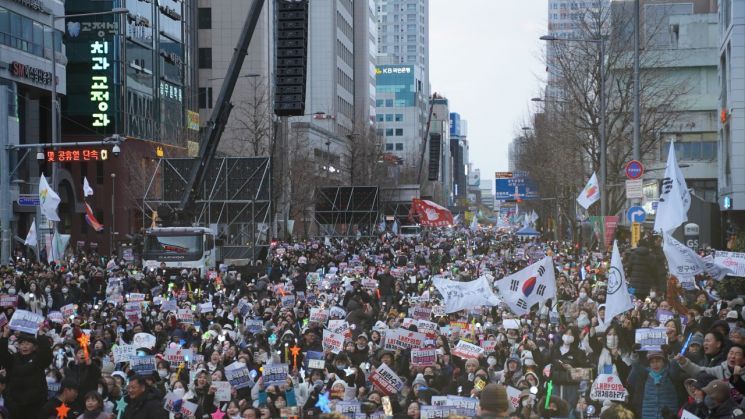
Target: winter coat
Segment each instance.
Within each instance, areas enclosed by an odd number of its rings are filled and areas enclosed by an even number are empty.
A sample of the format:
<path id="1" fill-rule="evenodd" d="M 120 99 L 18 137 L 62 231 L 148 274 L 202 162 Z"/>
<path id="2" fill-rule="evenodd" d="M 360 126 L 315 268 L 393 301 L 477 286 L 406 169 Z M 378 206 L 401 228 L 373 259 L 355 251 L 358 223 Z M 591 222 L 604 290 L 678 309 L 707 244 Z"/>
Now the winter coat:
<path id="1" fill-rule="evenodd" d="M 121 419 L 168 419 L 168 412 L 164 409 L 162 397 L 160 397 L 153 389 L 148 389 L 138 398 L 128 400 L 127 405 L 121 416 Z"/>
<path id="2" fill-rule="evenodd" d="M 11 354 L 8 350 L 8 338 L 0 338 L 0 363 L 6 370 L 7 387 L 5 393 L 5 403 L 12 414 L 16 415 L 18 411 L 29 412 L 38 412 L 47 399 L 47 386 L 45 374 L 45 370 L 50 364 L 52 360 L 51 341 L 44 335 L 37 337 L 37 350 L 30 354 L 25 356 L 19 353 Z"/>
<path id="3" fill-rule="evenodd" d="M 84 397 L 88 392 L 97 390 L 98 384 L 101 377 L 101 370 L 93 362 L 89 365 L 83 364 L 77 364 L 72 361 L 64 371 L 64 377 L 73 379 L 78 385 L 78 396 L 73 405 L 80 410 L 84 409 Z"/>
<path id="4" fill-rule="evenodd" d="M 655 260 L 649 248 L 645 246 L 639 246 L 632 252 L 629 272 L 630 286 L 635 289 L 636 296 L 643 297 L 649 295 L 650 289 L 656 285 L 656 273 L 657 269 L 654 264 Z"/>
<path id="5" fill-rule="evenodd" d="M 681 404 L 679 400 L 685 400 L 681 395 L 682 388 L 681 383 L 680 370 L 675 363 L 668 364 L 662 371 L 663 374 L 659 384 L 655 384 L 649 369 L 636 362 L 633 366 L 628 381 L 631 393 L 630 403 L 633 411 L 638 412 L 640 419 L 656 419 L 677 412 Z"/>

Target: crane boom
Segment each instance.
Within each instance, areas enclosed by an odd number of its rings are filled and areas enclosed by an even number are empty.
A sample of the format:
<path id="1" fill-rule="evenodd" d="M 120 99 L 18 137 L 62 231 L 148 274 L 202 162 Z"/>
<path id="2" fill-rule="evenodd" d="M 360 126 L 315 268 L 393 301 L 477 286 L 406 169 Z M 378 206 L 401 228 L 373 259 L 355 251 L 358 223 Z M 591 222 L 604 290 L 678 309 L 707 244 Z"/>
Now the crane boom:
<path id="1" fill-rule="evenodd" d="M 198 155 L 195 160 L 177 210 L 183 213 L 188 211 L 193 205 L 197 188 L 202 184 L 206 171 L 215 155 L 223 132 L 233 106 L 230 102 L 251 40 L 263 7 L 265 0 L 254 0 L 245 22 L 244 27 L 230 62 L 214 108 L 202 136 Z"/>

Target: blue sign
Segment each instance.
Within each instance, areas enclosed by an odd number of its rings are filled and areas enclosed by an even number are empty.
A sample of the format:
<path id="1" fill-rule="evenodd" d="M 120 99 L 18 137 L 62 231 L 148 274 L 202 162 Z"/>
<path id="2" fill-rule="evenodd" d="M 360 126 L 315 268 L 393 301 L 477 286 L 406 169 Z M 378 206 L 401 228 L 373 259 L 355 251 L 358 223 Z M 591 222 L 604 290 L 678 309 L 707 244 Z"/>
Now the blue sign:
<path id="1" fill-rule="evenodd" d="M 38 206 L 40 205 L 40 201 L 38 197 L 20 196 L 17 201 L 18 205 L 21 206 Z"/>
<path id="2" fill-rule="evenodd" d="M 646 217 L 646 213 L 642 207 L 638 206 L 632 206 L 627 212 L 627 218 L 629 222 L 636 223 L 641 223 L 645 221 Z"/>
<path id="3" fill-rule="evenodd" d="M 517 199 L 526 200 L 534 200 L 539 198 L 538 189 L 534 181 L 527 177 L 518 176 L 514 176 L 511 178 L 499 178 L 495 179 L 495 200 L 513 200 Z"/>

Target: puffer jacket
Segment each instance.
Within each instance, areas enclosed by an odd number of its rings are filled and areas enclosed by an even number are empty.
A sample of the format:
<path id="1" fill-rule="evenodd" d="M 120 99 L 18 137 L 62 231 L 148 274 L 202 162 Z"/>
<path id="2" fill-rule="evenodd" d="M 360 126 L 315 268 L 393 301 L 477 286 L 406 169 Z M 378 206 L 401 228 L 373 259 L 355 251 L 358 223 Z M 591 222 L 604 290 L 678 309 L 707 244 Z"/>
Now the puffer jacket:
<path id="1" fill-rule="evenodd" d="M 141 396 L 136 399 L 128 400 L 125 411 L 119 416 L 124 419 L 166 419 L 169 417 L 168 412 L 164 409 L 162 397 L 153 389 L 148 389 Z"/>
<path id="2" fill-rule="evenodd" d="M 45 370 L 51 363 L 52 359 L 51 342 L 47 337 L 42 335 L 37 338 L 37 350 L 26 357 L 19 353 L 11 354 L 8 350 L 8 338 L 0 338 L 0 363 L 6 370 L 7 387 L 5 393 L 6 405 L 14 416 L 18 411 L 25 412 L 37 412 L 47 400 L 47 387 L 45 375 Z"/>
<path id="3" fill-rule="evenodd" d="M 681 397 L 682 381 L 677 363 L 668 364 L 662 371 L 660 382 L 656 385 L 650 370 L 637 362 L 632 367 L 628 382 L 631 390 L 631 404 L 633 411 L 638 412 L 641 419 L 655 419 L 668 416 L 676 413 L 681 405 L 680 400 L 685 400 Z"/>

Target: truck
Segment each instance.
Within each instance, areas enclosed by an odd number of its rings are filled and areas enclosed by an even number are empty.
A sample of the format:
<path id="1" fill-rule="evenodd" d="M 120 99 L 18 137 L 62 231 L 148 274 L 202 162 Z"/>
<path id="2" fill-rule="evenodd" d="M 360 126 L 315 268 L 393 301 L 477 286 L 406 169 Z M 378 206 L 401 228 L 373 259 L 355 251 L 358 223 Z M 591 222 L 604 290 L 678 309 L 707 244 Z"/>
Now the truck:
<path id="1" fill-rule="evenodd" d="M 204 276 L 211 270 L 216 270 L 221 260 L 220 247 L 216 244 L 215 233 L 212 229 L 203 227 L 157 227 L 146 230 L 143 246 L 143 266 L 145 270 L 157 270 L 164 267 L 167 273 L 173 274 L 185 269 L 190 271 L 195 268 L 200 272 L 200 276 Z"/>

